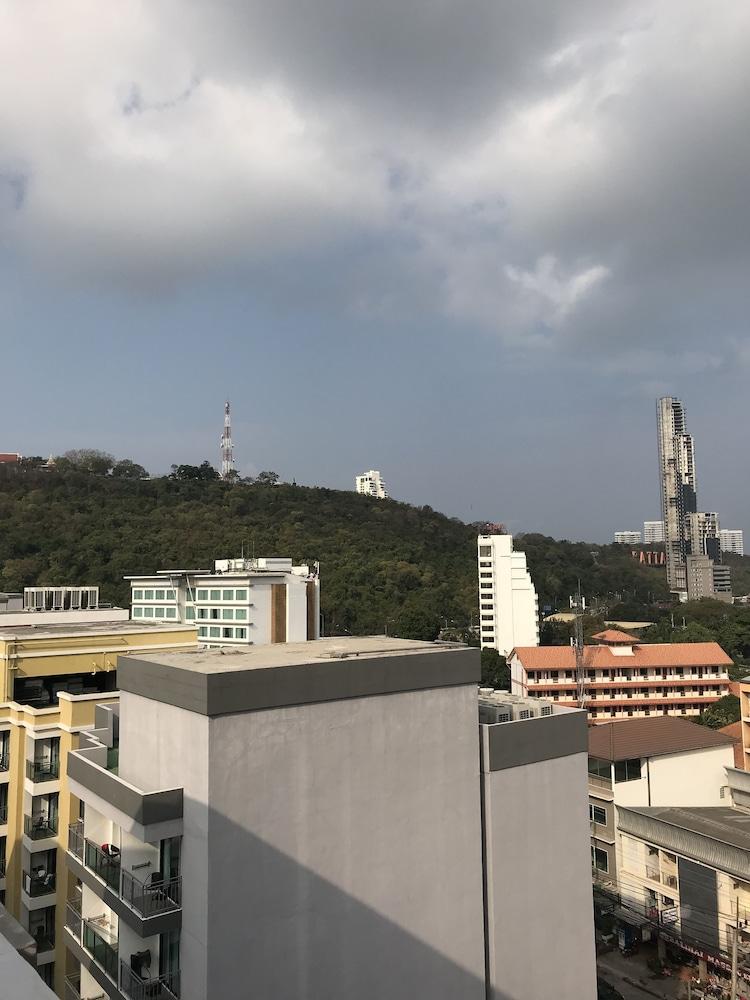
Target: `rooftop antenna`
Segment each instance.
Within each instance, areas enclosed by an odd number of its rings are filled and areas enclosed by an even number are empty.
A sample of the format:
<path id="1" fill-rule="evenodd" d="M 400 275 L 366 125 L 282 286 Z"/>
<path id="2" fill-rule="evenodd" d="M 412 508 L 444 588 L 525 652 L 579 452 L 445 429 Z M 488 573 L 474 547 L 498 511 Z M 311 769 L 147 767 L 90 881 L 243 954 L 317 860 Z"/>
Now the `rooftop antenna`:
<path id="1" fill-rule="evenodd" d="M 225 404 L 224 415 L 224 425 L 220 441 L 221 451 L 221 479 L 225 481 L 231 480 L 235 471 L 231 433 L 231 426 L 230 403 L 227 399 Z"/>
<path id="2" fill-rule="evenodd" d="M 575 673 L 577 688 L 577 700 L 579 708 L 584 708 L 586 699 L 584 659 L 583 624 L 583 618 L 584 604 L 580 587 L 579 579 L 573 606 L 575 615 L 574 624 Z"/>

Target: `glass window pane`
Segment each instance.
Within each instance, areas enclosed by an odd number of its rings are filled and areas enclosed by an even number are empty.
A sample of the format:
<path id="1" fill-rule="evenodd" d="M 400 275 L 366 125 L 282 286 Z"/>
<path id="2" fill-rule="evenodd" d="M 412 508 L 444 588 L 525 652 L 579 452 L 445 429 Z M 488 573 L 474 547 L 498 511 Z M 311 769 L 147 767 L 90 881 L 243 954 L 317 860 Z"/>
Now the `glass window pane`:
<path id="1" fill-rule="evenodd" d="M 165 600 L 165 593 L 164 589 L 158 589 L 154 591 L 154 596 L 156 600 Z"/>
<path id="2" fill-rule="evenodd" d="M 143 615 L 143 609 L 139 606 L 135 606 L 133 609 L 133 617 L 142 617 Z"/>
<path id="3" fill-rule="evenodd" d="M 247 593 L 246 589 L 235 589 L 235 601 L 243 601 L 247 600 Z"/>
<path id="4" fill-rule="evenodd" d="M 208 589 L 198 589 L 197 594 L 197 601 L 203 601 L 208 600 Z"/>
<path id="5" fill-rule="evenodd" d="M 154 608 L 152 607 L 145 607 L 144 610 L 144 617 L 151 618 L 155 617 L 154 616 Z"/>
<path id="6" fill-rule="evenodd" d="M 246 629 L 243 627 L 236 627 L 235 630 L 235 637 L 239 639 L 246 639 Z"/>
<path id="7" fill-rule="evenodd" d="M 176 607 L 166 607 L 166 617 L 174 619 L 176 618 Z"/>
<path id="8" fill-rule="evenodd" d="M 154 591 L 152 590 L 146 589 L 144 592 L 144 599 L 149 600 L 153 600 L 154 596 Z"/>
<path id="9" fill-rule="evenodd" d="M 235 620 L 240 620 L 245 621 L 247 618 L 247 613 L 246 609 L 242 608 L 236 608 L 234 612 Z"/>
<path id="10" fill-rule="evenodd" d="M 210 592 L 210 599 L 213 601 L 221 601 L 221 591 L 218 589 L 212 589 Z"/>
<path id="11" fill-rule="evenodd" d="M 227 590 L 223 590 L 223 601 L 232 601 L 234 598 L 234 591 L 230 589 L 225 589 Z"/>
<path id="12" fill-rule="evenodd" d="M 195 620 L 195 609 L 192 607 L 186 607 L 185 612 L 185 616 L 186 620 Z"/>
<path id="13" fill-rule="evenodd" d="M 209 636 L 216 638 L 220 637 L 220 628 L 212 626 L 209 630 Z"/>
<path id="14" fill-rule="evenodd" d="M 143 589 L 134 589 L 132 592 L 132 600 L 143 600 Z"/>
<path id="15" fill-rule="evenodd" d="M 222 618 L 225 620 L 233 620 L 234 616 L 234 611 L 230 608 L 226 608 L 222 610 Z"/>

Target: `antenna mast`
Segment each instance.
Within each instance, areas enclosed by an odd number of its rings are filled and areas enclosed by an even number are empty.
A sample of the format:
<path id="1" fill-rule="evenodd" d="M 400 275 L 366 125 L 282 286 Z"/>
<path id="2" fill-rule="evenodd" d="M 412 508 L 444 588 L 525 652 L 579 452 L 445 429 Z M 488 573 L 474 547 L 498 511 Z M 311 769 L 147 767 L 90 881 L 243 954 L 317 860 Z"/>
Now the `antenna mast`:
<path id="1" fill-rule="evenodd" d="M 574 603 L 574 611 L 575 615 L 574 628 L 575 671 L 577 690 L 577 699 L 579 708 L 584 708 L 586 699 L 586 684 L 584 660 L 583 619 L 585 604 L 581 594 L 579 580 Z"/>
<path id="2" fill-rule="evenodd" d="M 221 451 L 221 479 L 227 481 L 231 479 L 235 470 L 233 455 L 233 448 L 231 434 L 231 426 L 230 403 L 226 400 L 224 414 L 224 425 L 220 441 Z"/>

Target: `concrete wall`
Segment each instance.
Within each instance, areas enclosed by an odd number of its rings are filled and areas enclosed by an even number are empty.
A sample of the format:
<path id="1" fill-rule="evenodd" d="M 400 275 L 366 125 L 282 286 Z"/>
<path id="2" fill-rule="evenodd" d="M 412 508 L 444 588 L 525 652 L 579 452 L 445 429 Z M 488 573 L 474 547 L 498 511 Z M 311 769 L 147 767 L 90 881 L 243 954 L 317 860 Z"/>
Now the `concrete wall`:
<path id="1" fill-rule="evenodd" d="M 587 803 L 587 754 L 583 752 L 483 774 L 485 820 L 490 993 L 491 1000 L 596 1000 L 596 982 Z"/>
<path id="2" fill-rule="evenodd" d="M 420 996 L 434 1000 L 485 1000 L 476 687 L 468 685 L 223 716 L 210 720 L 209 977 L 212 995 L 307 1000 L 405 1000 Z M 204 1000 L 199 984 L 184 976 L 183 1000 Z M 190 923 L 187 882 L 185 925 Z M 582 882 L 590 898 L 588 870 Z M 193 878 L 186 863 L 185 879 Z"/>
<path id="3" fill-rule="evenodd" d="M 734 759 L 733 747 L 729 745 L 642 759 L 641 780 L 614 783 L 613 787 L 616 804 L 624 806 L 717 806 L 726 804 L 726 800 L 720 797 L 720 789 L 727 784 L 725 767 L 733 767 Z"/>

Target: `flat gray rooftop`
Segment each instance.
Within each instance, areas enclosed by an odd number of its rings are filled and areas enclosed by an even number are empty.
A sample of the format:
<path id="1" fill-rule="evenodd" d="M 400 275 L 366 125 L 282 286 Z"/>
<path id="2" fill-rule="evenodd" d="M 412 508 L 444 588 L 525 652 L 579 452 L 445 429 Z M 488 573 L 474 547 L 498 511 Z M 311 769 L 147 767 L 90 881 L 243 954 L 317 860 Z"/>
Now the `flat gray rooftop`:
<path id="1" fill-rule="evenodd" d="M 196 626 L 189 624 L 169 624 L 158 622 L 123 620 L 80 622 L 11 626 L 3 627 L 0 615 L 0 639 L 51 638 L 104 635 L 116 633 L 124 634 L 143 633 L 148 631 L 163 632 L 183 631 Z"/>
<path id="2" fill-rule="evenodd" d="M 480 650 L 455 643 L 424 642 L 380 636 L 364 637 L 342 637 L 260 646 L 246 650 L 222 648 L 191 651 L 126 654 L 118 659 L 118 681 L 121 692 L 129 692 L 206 715 L 216 715 L 293 705 L 464 684 L 478 684 L 480 677 Z"/>
<path id="3" fill-rule="evenodd" d="M 687 830 L 699 836 L 706 837 L 743 850 L 750 851 L 750 815 L 733 808 L 723 807 L 627 807 L 629 812 L 649 819 L 658 821 L 680 829 Z"/>

